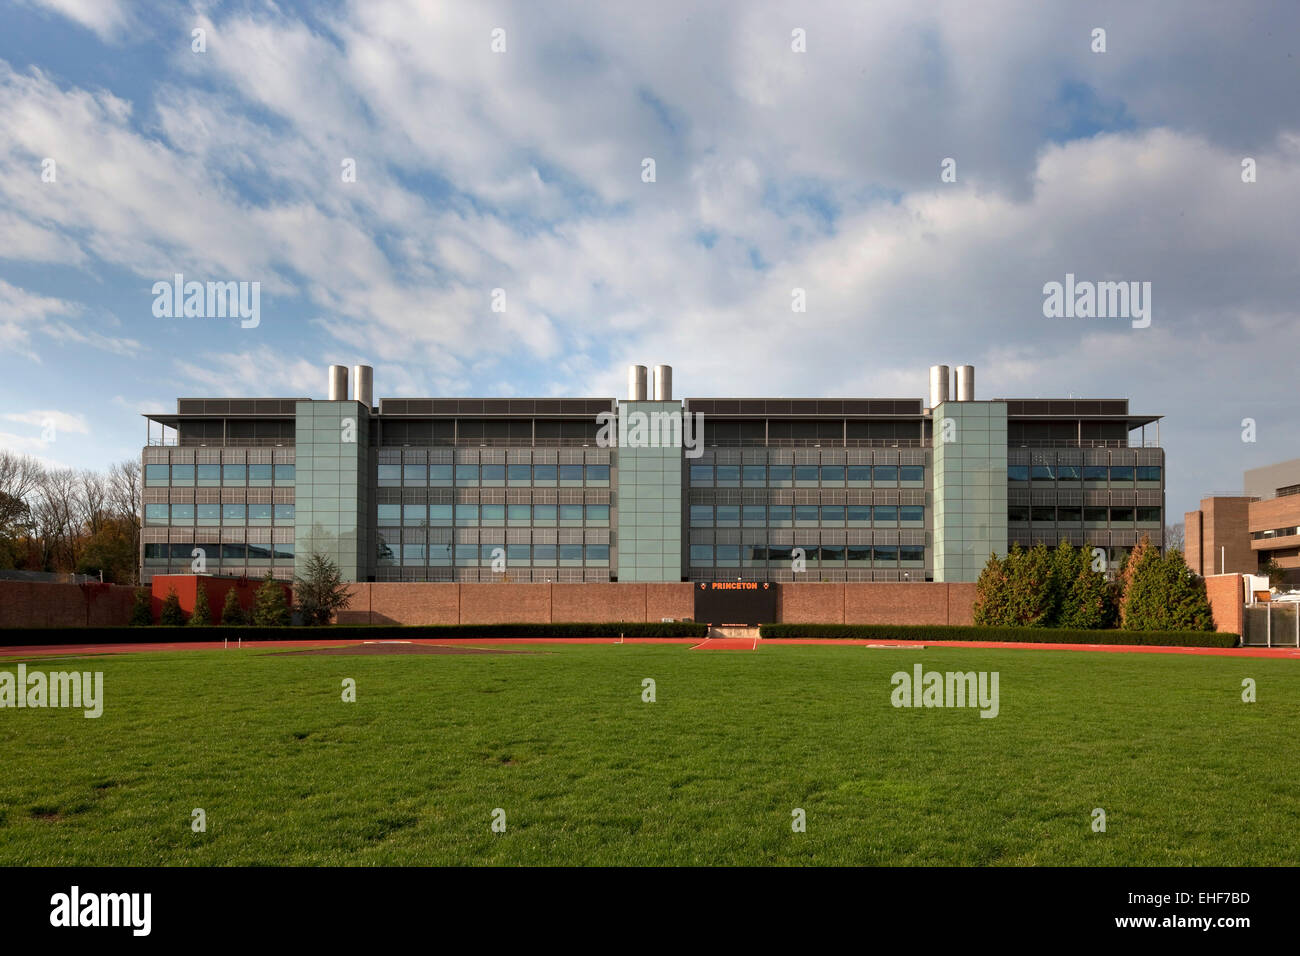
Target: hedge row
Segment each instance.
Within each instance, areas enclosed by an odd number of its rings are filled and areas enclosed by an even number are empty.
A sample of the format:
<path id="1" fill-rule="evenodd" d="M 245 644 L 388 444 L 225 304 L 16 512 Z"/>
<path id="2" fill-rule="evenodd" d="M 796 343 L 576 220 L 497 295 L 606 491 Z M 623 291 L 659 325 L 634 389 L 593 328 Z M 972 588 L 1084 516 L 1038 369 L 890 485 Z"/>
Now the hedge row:
<path id="1" fill-rule="evenodd" d="M 251 641 L 389 640 L 464 638 L 533 638 L 650 637 L 704 637 L 707 632 L 707 624 L 686 622 L 662 622 L 602 623 L 526 623 L 420 626 L 386 625 L 338 625 L 326 627 L 184 626 L 44 628 L 0 630 L 0 645 L 110 644 L 117 643 L 181 643 L 246 640 Z"/>
<path id="2" fill-rule="evenodd" d="M 762 638 L 799 639 L 868 639 L 920 641 L 977 641 L 1033 643 L 1171 646 L 1226 648 L 1238 645 L 1238 634 L 1198 631 L 1150 631 L 939 625 L 902 625 L 765 624 L 759 629 Z"/>

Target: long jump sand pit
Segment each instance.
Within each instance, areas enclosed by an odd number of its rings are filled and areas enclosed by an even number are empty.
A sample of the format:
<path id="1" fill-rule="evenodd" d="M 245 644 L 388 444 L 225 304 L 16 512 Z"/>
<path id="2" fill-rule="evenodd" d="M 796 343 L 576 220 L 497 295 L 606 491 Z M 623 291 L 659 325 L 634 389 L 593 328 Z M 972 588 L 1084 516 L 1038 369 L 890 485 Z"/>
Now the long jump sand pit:
<path id="1" fill-rule="evenodd" d="M 277 652 L 285 656 L 298 655 L 333 656 L 379 655 L 470 655 L 493 654 L 533 654 L 538 652 L 528 650 L 485 648 L 463 646 L 418 644 L 401 642 L 366 642 L 361 644 L 326 647 L 319 647 L 300 650 Z"/>

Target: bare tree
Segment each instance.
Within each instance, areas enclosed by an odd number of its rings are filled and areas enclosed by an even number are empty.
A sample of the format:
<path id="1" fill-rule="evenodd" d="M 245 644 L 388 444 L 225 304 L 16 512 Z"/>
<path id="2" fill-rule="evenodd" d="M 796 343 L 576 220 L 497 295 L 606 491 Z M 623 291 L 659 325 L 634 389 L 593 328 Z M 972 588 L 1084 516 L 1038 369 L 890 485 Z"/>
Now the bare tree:
<path id="1" fill-rule="evenodd" d="M 0 529 L 7 528 L 23 519 L 29 513 L 33 496 L 39 487 L 44 469 L 35 458 L 6 450 L 0 450 Z"/>
<path id="2" fill-rule="evenodd" d="M 34 503 L 33 514 L 44 570 L 59 571 L 74 571 L 79 550 L 82 527 L 80 517 L 82 509 L 79 500 L 80 483 L 78 473 L 72 469 L 58 469 L 45 472 Z"/>
<path id="3" fill-rule="evenodd" d="M 1166 525 L 1164 539 L 1164 547 L 1166 551 L 1176 548 L 1180 551 L 1184 551 L 1185 547 L 1185 528 L 1184 523 L 1180 522 L 1175 524 Z"/>
<path id="4" fill-rule="evenodd" d="M 100 532 L 111 515 L 108 505 L 109 499 L 109 479 L 103 474 L 90 470 L 84 470 L 78 476 L 78 482 L 76 502 L 80 524 L 92 536 Z"/>
<path id="5" fill-rule="evenodd" d="M 137 530 L 140 524 L 141 504 L 141 463 L 135 459 L 127 459 L 111 466 L 108 474 L 109 492 L 109 505 L 115 517 L 132 520 Z"/>

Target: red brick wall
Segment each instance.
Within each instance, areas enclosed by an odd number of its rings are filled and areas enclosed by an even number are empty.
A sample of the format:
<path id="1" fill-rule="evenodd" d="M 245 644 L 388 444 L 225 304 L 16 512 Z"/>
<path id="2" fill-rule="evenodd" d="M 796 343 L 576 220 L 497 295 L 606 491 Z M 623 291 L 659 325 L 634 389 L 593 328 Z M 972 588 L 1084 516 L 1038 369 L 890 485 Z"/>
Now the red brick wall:
<path id="1" fill-rule="evenodd" d="M 658 622 L 665 618 L 671 618 L 678 621 L 694 617 L 694 595 L 691 583 L 646 583 L 642 585 L 646 594 L 646 607 L 645 620 L 649 622 Z"/>
<path id="2" fill-rule="evenodd" d="M 1244 586 L 1242 577 L 1236 574 L 1206 576 L 1207 594 L 1217 631 L 1241 634 L 1244 627 Z"/>
<path id="3" fill-rule="evenodd" d="M 74 584 L 16 581 L 0 581 L 0 628 L 11 627 L 29 628 L 48 627 L 117 626 L 129 624 L 134 588 L 108 584 Z"/>
<path id="4" fill-rule="evenodd" d="M 247 612 L 252 609 L 255 599 L 255 592 L 263 581 L 254 579 L 185 574 L 155 575 L 151 584 L 152 611 L 155 624 L 159 620 L 163 603 L 171 590 L 175 590 L 182 609 L 187 615 L 192 614 L 200 580 L 206 590 L 212 622 L 218 625 L 228 590 L 235 589 L 242 609 Z M 292 602 L 292 590 L 284 583 L 287 601 Z"/>
<path id="5" fill-rule="evenodd" d="M 537 621 L 548 623 L 551 619 L 551 583 L 460 583 L 460 624 L 484 624 Z"/>
<path id="6" fill-rule="evenodd" d="M 777 620 L 784 623 L 815 623 L 844 624 L 845 584 L 833 583 L 802 583 L 798 584 L 779 584 L 777 598 Z"/>
<path id="7" fill-rule="evenodd" d="M 645 583 L 559 583 L 551 585 L 551 620 L 557 622 L 588 622 L 611 621 L 641 622 L 647 620 L 647 592 Z"/>

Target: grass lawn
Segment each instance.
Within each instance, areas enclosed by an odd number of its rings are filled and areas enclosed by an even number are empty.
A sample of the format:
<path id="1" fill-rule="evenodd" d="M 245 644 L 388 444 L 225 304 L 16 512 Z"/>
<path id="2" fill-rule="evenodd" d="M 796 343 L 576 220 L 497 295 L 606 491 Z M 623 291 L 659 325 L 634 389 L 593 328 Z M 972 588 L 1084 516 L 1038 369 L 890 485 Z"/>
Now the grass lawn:
<path id="1" fill-rule="evenodd" d="M 457 864 L 984 864 L 1213 865 L 1295 864 L 1300 858 L 1300 665 L 1284 660 L 1026 650 L 763 647 L 757 652 L 690 651 L 684 645 L 531 645 L 531 655 L 358 657 L 288 655 L 261 650 L 155 653 L 27 663 L 30 670 L 103 670 L 106 705 L 99 720 L 72 710 L 0 710 L 0 865 Z M 928 670 L 999 671 L 1000 715 L 982 720 L 977 709 L 894 709 L 890 676 L 919 662 Z M 1241 680 L 1258 683 L 1258 703 L 1241 702 Z M 356 679 L 357 703 L 341 702 L 342 679 Z M 807 832 L 791 832 L 792 809 L 806 810 Z M 206 810 L 207 832 L 191 832 L 193 808 Z M 642 702 L 642 679 L 655 679 L 657 702 Z M 492 833 L 493 808 L 505 809 L 507 831 Z M 1107 833 L 1092 832 L 1092 810 L 1107 813 Z"/>

